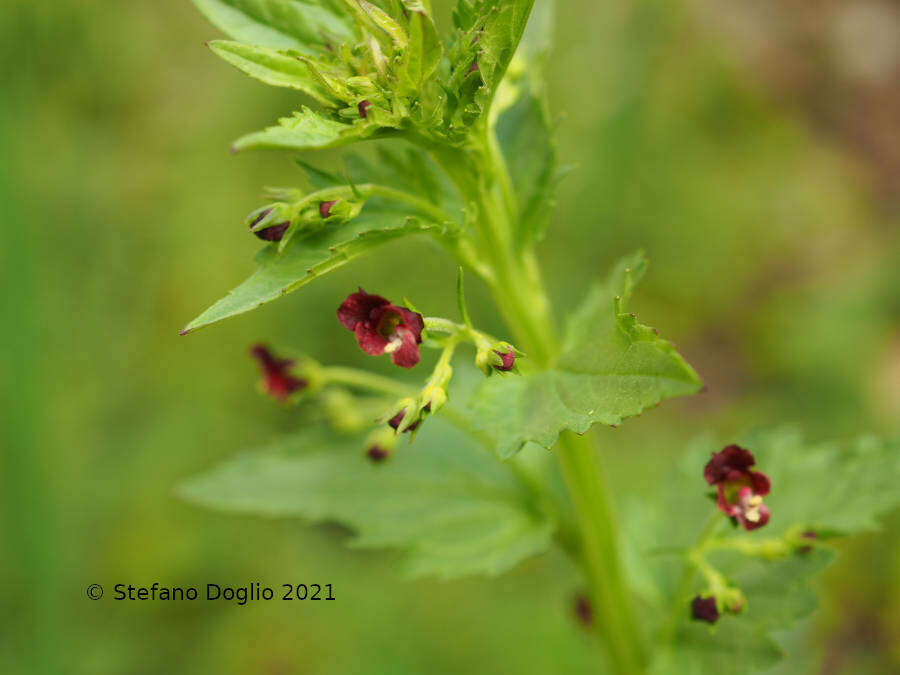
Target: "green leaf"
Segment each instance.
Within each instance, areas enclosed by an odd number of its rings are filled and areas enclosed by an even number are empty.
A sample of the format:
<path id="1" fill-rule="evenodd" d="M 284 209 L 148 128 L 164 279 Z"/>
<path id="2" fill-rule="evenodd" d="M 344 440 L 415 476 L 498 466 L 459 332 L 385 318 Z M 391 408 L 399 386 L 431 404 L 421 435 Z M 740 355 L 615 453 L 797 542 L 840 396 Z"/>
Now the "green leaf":
<path id="1" fill-rule="evenodd" d="M 486 110 L 503 77 L 524 32 L 534 0 L 508 0 L 501 2 L 486 2 L 482 4 L 487 13 L 484 29 L 478 34 L 478 67 L 485 85 L 481 97 L 482 107 Z"/>
<path id="2" fill-rule="evenodd" d="M 379 28 L 389 35 L 396 48 L 401 49 L 407 46 L 408 36 L 401 26 L 387 13 L 379 7 L 365 0 L 355 0 L 356 3 L 375 26 Z"/>
<path id="3" fill-rule="evenodd" d="M 312 73 L 307 65 L 298 59 L 296 53 L 281 51 L 224 40 L 216 40 L 207 43 L 213 52 L 248 75 L 270 85 L 295 89 L 303 92 L 325 105 L 333 105 L 334 101 Z"/>
<path id="4" fill-rule="evenodd" d="M 247 312 L 297 289 L 317 278 L 386 243 L 408 235 L 440 232 L 440 227 L 394 212 L 378 210 L 372 201 L 367 203 L 359 217 L 335 229 L 330 229 L 304 237 L 296 236 L 279 256 L 277 243 L 268 245 L 257 256 L 258 269 L 245 281 L 187 325 L 181 333 L 184 334 L 227 318 Z"/>
<path id="5" fill-rule="evenodd" d="M 772 479 L 772 494 L 765 499 L 773 513 L 772 522 L 767 527 L 769 535 L 779 533 L 794 524 L 828 535 L 842 535 L 879 529 L 879 517 L 900 503 L 897 487 L 900 482 L 900 440 L 884 441 L 869 437 L 860 439 L 854 443 L 807 443 L 799 431 L 793 428 L 782 428 L 773 432 L 753 434 L 744 439 L 745 447 L 754 452 L 758 467 Z M 779 513 L 790 516 L 778 518 Z"/>
<path id="6" fill-rule="evenodd" d="M 743 589 L 748 598 L 747 610 L 738 615 L 723 614 L 714 626 L 690 620 L 689 598 L 681 603 L 678 623 L 670 644 L 659 645 L 650 672 L 656 675 L 680 675 L 684 673 L 715 673 L 723 675 L 743 675 L 772 667 L 782 659 L 783 655 L 772 634 L 808 615 L 815 607 L 816 599 L 809 582 L 828 565 L 834 557 L 830 551 L 813 551 L 802 558 L 796 557 L 770 562 L 747 559 L 728 567 L 730 579 Z"/>
<path id="7" fill-rule="evenodd" d="M 353 33 L 350 27 L 338 14 L 319 3 L 296 0 L 193 0 L 196 7 L 210 22 L 233 39 L 242 42 L 272 48 L 319 49 L 329 44 L 336 44 L 352 40 Z"/>
<path id="8" fill-rule="evenodd" d="M 701 387 L 698 377 L 670 343 L 658 337 L 651 328 L 638 324 L 633 315 L 623 313 L 623 306 L 647 265 L 640 252 L 621 261 L 604 284 L 597 285 L 569 323 L 562 354 L 552 369 L 518 377 L 488 378 L 470 402 L 474 425 L 492 438 L 501 457 L 511 456 L 527 442 L 535 442 L 547 448 L 552 447 L 561 431 L 567 429 L 583 434 L 594 422 L 615 425 L 670 397 L 694 393 Z"/>
<path id="9" fill-rule="evenodd" d="M 422 430 L 414 447 L 399 447 L 384 464 L 374 465 L 363 456 L 364 444 L 360 437 L 341 437 L 312 428 L 261 453 L 243 455 L 181 487 L 180 493 L 188 500 L 214 509 L 281 517 L 299 516 L 316 522 L 337 521 L 357 533 L 352 545 L 364 548 L 396 547 L 406 551 L 403 567 L 408 574 L 452 578 L 470 574 L 498 574 L 550 546 L 555 524 L 545 515 L 534 508 L 535 498 L 513 472 L 465 437 L 434 419 Z"/>
<path id="10" fill-rule="evenodd" d="M 300 111 L 294 112 L 292 116 L 279 119 L 279 124 L 241 137 L 232 144 L 232 148 L 235 152 L 247 149 L 273 149 L 306 150 L 330 148 L 344 145 L 368 138 L 378 131 L 377 127 L 361 123 L 348 124 L 328 119 L 306 107 Z"/>
<path id="11" fill-rule="evenodd" d="M 340 174 L 325 172 L 300 159 L 296 160 L 304 171 L 311 185 L 317 189 L 322 189 L 341 185 L 370 183 L 386 186 L 421 197 L 425 201 L 439 207 L 451 216 L 461 214 L 463 209 L 459 194 L 447 177 L 425 152 L 415 147 L 390 147 L 391 141 L 377 144 L 374 161 L 369 161 L 356 154 L 345 154 L 346 172 Z"/>
<path id="12" fill-rule="evenodd" d="M 422 11 L 411 11 L 409 21 L 409 42 L 403 54 L 400 71 L 400 75 L 404 84 L 414 92 L 418 92 L 436 70 L 442 54 L 442 48 L 441 41 L 431 17 Z"/>
<path id="13" fill-rule="evenodd" d="M 557 169 L 557 155 L 555 133 L 543 95 L 527 80 L 521 84 L 524 90 L 514 104 L 501 113 L 495 127 L 498 141 L 506 160 L 519 208 L 517 228 L 518 234 L 517 243 L 521 246 L 526 246 L 541 239 L 549 222 L 560 174 Z"/>
<path id="14" fill-rule="evenodd" d="M 774 665 L 782 657 L 771 633 L 786 629 L 815 610 L 816 598 L 809 582 L 829 564 L 834 556 L 826 547 L 772 557 L 740 555 L 736 550 L 721 548 L 708 552 L 708 560 L 746 596 L 746 610 L 738 615 L 723 614 L 713 628 L 689 619 L 690 598 L 706 589 L 704 580 L 697 573 L 683 586 L 684 553 L 693 544 L 707 519 L 721 515 L 705 496 L 709 488 L 703 477 L 703 468 L 712 453 L 728 443 L 702 440 L 693 443 L 675 467 L 664 471 L 664 486 L 625 505 L 624 512 L 628 537 L 625 567 L 644 604 L 651 641 L 661 646 L 652 673 L 711 672 L 741 674 Z M 730 527 L 724 515 L 717 539 L 727 542 L 754 544 L 762 551 L 786 532 L 816 531 L 821 537 L 875 529 L 879 518 L 897 505 L 900 496 L 894 488 L 900 477 L 900 442 L 868 439 L 842 444 L 808 444 L 794 428 L 750 434 L 737 441 L 755 454 L 756 468 L 770 476 L 773 490 L 764 500 L 772 512 L 770 524 L 752 533 Z"/>
<path id="15" fill-rule="evenodd" d="M 368 161 L 357 155 L 350 155 L 345 158 L 349 176 L 354 183 L 376 183 L 413 193 L 440 207 L 450 214 L 461 214 L 462 204 L 459 194 L 447 177 L 424 151 L 414 147 L 392 148 L 383 142 L 377 145 L 375 161 Z"/>

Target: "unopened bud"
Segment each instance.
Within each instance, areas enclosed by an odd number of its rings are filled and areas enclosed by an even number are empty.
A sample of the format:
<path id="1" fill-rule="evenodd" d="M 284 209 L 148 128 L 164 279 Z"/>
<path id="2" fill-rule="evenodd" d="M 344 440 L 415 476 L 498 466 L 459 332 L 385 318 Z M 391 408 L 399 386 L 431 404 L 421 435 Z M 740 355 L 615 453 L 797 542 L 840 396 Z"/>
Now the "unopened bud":
<path id="1" fill-rule="evenodd" d="M 719 616 L 719 612 L 716 603 L 716 598 L 712 596 L 704 598 L 699 595 L 692 600 L 691 609 L 692 618 L 696 620 L 705 621 L 712 624 L 718 620 Z"/>
<path id="2" fill-rule="evenodd" d="M 332 200 L 330 201 L 326 201 L 320 202 L 318 207 L 319 213 L 322 218 L 328 218 L 331 214 L 332 207 L 336 204 L 338 200 Z"/>
<path id="3" fill-rule="evenodd" d="M 374 443 L 373 445 L 369 446 L 366 452 L 366 456 L 374 463 L 379 463 L 387 459 L 390 455 L 390 450 Z"/>
<path id="4" fill-rule="evenodd" d="M 365 447 L 365 456 L 372 462 L 377 464 L 385 461 L 391 454 L 396 444 L 396 439 L 394 434 L 382 427 L 374 430 L 368 436 Z"/>
<path id="5" fill-rule="evenodd" d="M 268 241 L 280 241 L 290 225 L 290 218 L 287 212 L 287 205 L 279 202 L 258 209 L 247 216 L 248 225 L 252 233 L 259 238 Z"/>

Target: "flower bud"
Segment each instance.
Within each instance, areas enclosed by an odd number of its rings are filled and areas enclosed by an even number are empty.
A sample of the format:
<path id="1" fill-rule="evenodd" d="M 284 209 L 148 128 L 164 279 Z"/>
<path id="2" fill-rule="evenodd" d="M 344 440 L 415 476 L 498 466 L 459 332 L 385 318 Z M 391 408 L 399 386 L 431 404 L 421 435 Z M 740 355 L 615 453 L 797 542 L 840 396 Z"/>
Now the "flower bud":
<path id="1" fill-rule="evenodd" d="M 276 202 L 256 210 L 247 216 L 247 221 L 250 231 L 259 238 L 266 241 L 280 241 L 291 223 L 290 206 L 282 202 Z"/>
<path id="2" fill-rule="evenodd" d="M 500 365 L 494 365 L 495 370 L 503 372 L 508 372 L 513 370 L 515 361 L 515 353 L 511 348 L 507 351 L 494 350 L 494 353 L 500 357 L 501 361 Z"/>
<path id="3" fill-rule="evenodd" d="M 401 425 L 407 413 L 407 408 L 404 408 L 391 418 L 388 422 L 389 426 L 396 431 Z M 422 419 L 418 419 L 407 427 L 403 432 L 411 432 L 416 430 L 421 423 Z"/>
<path id="4" fill-rule="evenodd" d="M 724 609 L 733 614 L 739 614 L 744 608 L 746 603 L 746 599 L 743 593 L 738 588 L 728 587 L 721 591 L 719 598 Z"/>
<path id="5" fill-rule="evenodd" d="M 431 413 L 435 413 L 447 402 L 448 398 L 446 390 L 443 386 L 428 386 L 423 389 L 420 400 L 426 402 L 422 410 Z"/>
<path id="6" fill-rule="evenodd" d="M 396 445 L 396 439 L 394 433 L 381 428 L 372 431 L 367 438 L 365 446 L 365 456 L 373 463 L 378 464 L 383 462 L 388 459 Z"/>
<path id="7" fill-rule="evenodd" d="M 496 342 L 488 348 L 484 345 L 479 346 L 476 355 L 476 366 L 487 375 L 491 375 L 494 372 L 504 373 L 514 371 L 516 368 L 515 363 L 516 357 L 522 355 L 512 345 L 507 342 Z"/>
<path id="8" fill-rule="evenodd" d="M 377 444 L 374 444 L 369 446 L 366 452 L 366 456 L 374 463 L 379 463 L 387 459 L 391 451 Z"/>
<path id="9" fill-rule="evenodd" d="M 328 218 L 331 214 L 331 210 L 334 205 L 339 201 L 337 200 L 326 201 L 320 202 L 318 208 L 319 214 L 323 219 Z"/>
<path id="10" fill-rule="evenodd" d="M 693 619 L 707 622 L 713 624 L 718 620 L 719 616 L 716 600 L 714 596 L 703 598 L 698 594 L 693 600 L 691 604 L 691 613 Z"/>

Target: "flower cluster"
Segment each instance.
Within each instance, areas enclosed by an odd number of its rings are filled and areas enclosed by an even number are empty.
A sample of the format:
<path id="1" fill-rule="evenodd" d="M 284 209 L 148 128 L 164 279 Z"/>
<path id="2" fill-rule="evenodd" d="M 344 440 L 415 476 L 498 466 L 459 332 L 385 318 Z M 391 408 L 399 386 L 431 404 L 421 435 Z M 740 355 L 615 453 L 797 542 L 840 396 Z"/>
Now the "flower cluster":
<path id="1" fill-rule="evenodd" d="M 378 426 L 371 430 L 365 445 L 365 457 L 377 464 L 389 458 L 400 434 L 408 433 L 411 441 L 425 418 L 438 412 L 448 401 L 447 389 L 453 373 L 452 358 L 458 344 L 470 341 L 476 348 L 476 364 L 487 374 L 516 372 L 516 358 L 522 355 L 511 344 L 497 340 L 477 330 L 471 325 L 461 292 L 459 298 L 464 324 L 433 316 L 427 319 L 411 308 L 394 304 L 382 296 L 368 293 L 361 288 L 345 298 L 337 310 L 338 321 L 355 335 L 360 348 L 368 355 L 389 354 L 395 365 L 408 369 L 419 364 L 421 344 L 440 349 L 440 355 L 430 375 L 420 390 L 409 389 L 402 383 L 344 368 L 327 368 L 304 356 L 300 374 L 294 372 L 296 364 L 294 360 L 275 357 L 262 343 L 252 347 L 251 354 L 258 361 L 263 377 L 260 388 L 277 401 L 286 402 L 299 390 L 307 390 L 309 397 L 316 399 L 325 417 L 335 429 L 348 433 L 356 433 L 373 422 Z M 385 410 L 383 395 L 393 395 L 394 390 L 401 395 Z M 318 207 L 323 218 L 335 202 L 324 202 Z M 361 389 L 372 392 L 377 396 L 358 396 L 349 389 Z"/>
<path id="2" fill-rule="evenodd" d="M 729 445 L 719 452 L 714 453 L 704 469 L 704 476 L 707 482 L 717 487 L 717 506 L 726 515 L 733 518 L 746 530 L 754 530 L 767 524 L 771 513 L 762 500 L 770 492 L 770 480 L 764 473 L 750 470 L 755 464 L 755 458 L 751 452 L 736 445 Z"/>

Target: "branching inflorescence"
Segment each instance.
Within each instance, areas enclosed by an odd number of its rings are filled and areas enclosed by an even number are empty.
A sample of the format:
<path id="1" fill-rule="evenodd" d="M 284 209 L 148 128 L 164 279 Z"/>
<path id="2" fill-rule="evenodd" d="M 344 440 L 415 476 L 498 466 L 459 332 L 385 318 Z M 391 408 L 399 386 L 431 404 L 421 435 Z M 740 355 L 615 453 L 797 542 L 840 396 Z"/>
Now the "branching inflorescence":
<path id="1" fill-rule="evenodd" d="M 304 153 L 376 140 L 368 158 L 346 154 L 343 173 L 326 171 L 298 158 L 309 186 L 268 189 L 266 203 L 248 215 L 245 226 L 265 243 L 255 274 L 189 324 L 183 334 L 260 306 L 397 239 L 421 234 L 438 244 L 458 265 L 459 320 L 425 316 L 407 300 L 397 303 L 359 288 L 338 304 L 337 319 L 369 356 L 387 355 L 401 370 L 416 368 L 423 348 L 438 350 L 437 362 L 421 387 L 361 370 L 321 364 L 308 357 L 285 358 L 261 344 L 250 349 L 262 372 L 261 390 L 279 402 L 317 408 L 329 431 L 310 430 L 303 440 L 318 445 L 310 455 L 266 455 L 249 467 L 246 458 L 184 488 L 186 495 L 208 505 L 341 520 L 360 533 L 360 545 L 390 545 L 408 549 L 410 571 L 451 577 L 473 572 L 496 574 L 556 543 L 568 553 L 590 589 L 575 602 L 580 622 L 596 628 L 615 672 L 687 672 L 695 642 L 731 639 L 708 631 L 698 638 L 692 619 L 715 624 L 723 612 L 742 613 L 761 644 L 772 644 L 767 632 L 778 624 L 748 614 L 743 562 L 764 560 L 798 578 L 815 570 L 824 537 L 844 531 L 827 523 L 820 510 L 772 509 L 784 521 L 769 540 L 753 533 L 770 522 L 768 475 L 751 469 L 757 460 L 750 451 L 730 444 L 707 461 L 695 455 L 684 478 L 672 481 L 656 522 L 615 515 L 598 455 L 585 434 L 594 424 L 614 426 L 668 398 L 695 393 L 700 379 L 673 347 L 625 308 L 647 265 L 642 253 L 626 257 L 590 291 L 560 332 L 542 283 L 535 250 L 549 223 L 559 169 L 541 69 L 550 31 L 550 4 L 539 3 L 524 39 L 534 0 L 458 0 L 446 35 L 439 32 L 426 0 L 193 0 L 200 10 L 231 39 L 208 42 L 212 51 L 256 80 L 299 91 L 310 102 L 266 129 L 238 138 L 232 149 L 270 148 Z M 473 327 L 463 293 L 463 268 L 490 288 L 511 340 L 498 339 Z M 464 343 L 474 348 L 474 364 L 486 377 L 463 404 L 449 403 L 454 354 Z M 398 437 L 419 434 L 437 416 L 463 432 L 451 445 L 429 446 L 425 432 L 418 452 L 392 457 Z M 771 438 L 756 444 L 772 463 L 790 454 Z M 527 444 L 553 449 L 533 462 L 521 462 L 518 453 Z M 325 495 L 305 480 L 318 471 L 337 481 Z M 701 475 L 716 489 L 714 509 L 702 499 Z M 356 482 L 365 483 L 369 500 L 358 507 Z M 547 487 L 559 477 L 567 485 L 567 497 Z M 872 452 L 873 461 L 889 462 L 887 446 Z M 720 536 L 719 525 L 730 520 L 741 527 Z M 682 570 L 680 582 L 670 583 L 671 570 Z M 729 649 L 727 642 L 709 650 L 720 654 Z M 873 515 L 887 505 L 867 505 Z M 459 468 L 464 457 L 474 473 Z M 623 549 L 632 552 L 625 570 Z"/>

